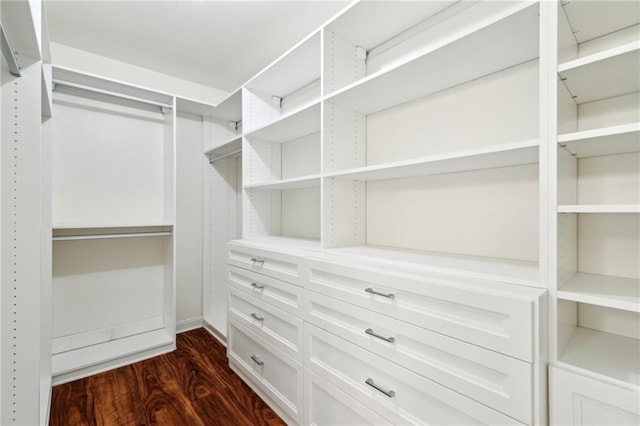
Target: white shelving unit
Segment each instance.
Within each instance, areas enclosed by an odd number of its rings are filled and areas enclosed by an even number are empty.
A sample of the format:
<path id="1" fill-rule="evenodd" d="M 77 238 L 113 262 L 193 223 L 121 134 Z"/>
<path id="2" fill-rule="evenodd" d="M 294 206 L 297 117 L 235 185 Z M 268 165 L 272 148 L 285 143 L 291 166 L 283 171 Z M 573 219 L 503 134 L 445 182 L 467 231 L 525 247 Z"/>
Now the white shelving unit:
<path id="1" fill-rule="evenodd" d="M 242 93 L 240 89 L 231 94 L 219 104 L 204 115 L 204 152 L 203 165 L 204 169 L 203 218 L 203 247 L 204 251 L 203 266 L 203 318 L 205 327 L 224 343 L 227 337 L 227 309 L 228 297 L 227 284 L 229 279 L 227 242 L 240 237 L 240 216 L 242 209 L 241 202 L 242 166 L 240 158 L 242 150 Z"/>
<path id="2" fill-rule="evenodd" d="M 53 280 L 53 314 L 52 371 L 54 383 L 60 383 L 173 350 L 175 346 L 176 315 L 175 310 L 175 126 L 175 102 L 174 97 L 57 67 L 52 75 L 55 86 L 53 109 L 56 119 L 52 140 Z"/>
<path id="3" fill-rule="evenodd" d="M 557 155 L 555 159 L 557 183 L 557 277 L 552 277 L 552 290 L 556 297 L 552 323 L 552 347 L 558 367 L 595 381 L 589 387 L 603 393 L 614 391 L 606 386 L 622 389 L 638 398 L 640 379 L 640 243 L 640 82 L 640 5 L 636 2 L 576 1 L 558 4 Z M 582 416 L 582 422 L 593 422 L 596 414 L 585 411 L 572 413 L 551 400 L 552 421 L 566 421 L 576 415 Z M 640 417 L 640 408 L 634 412 L 620 411 L 631 421 Z M 603 405 L 601 410 L 622 410 L 623 406 L 616 408 Z M 596 401 L 604 394 L 586 394 Z"/>

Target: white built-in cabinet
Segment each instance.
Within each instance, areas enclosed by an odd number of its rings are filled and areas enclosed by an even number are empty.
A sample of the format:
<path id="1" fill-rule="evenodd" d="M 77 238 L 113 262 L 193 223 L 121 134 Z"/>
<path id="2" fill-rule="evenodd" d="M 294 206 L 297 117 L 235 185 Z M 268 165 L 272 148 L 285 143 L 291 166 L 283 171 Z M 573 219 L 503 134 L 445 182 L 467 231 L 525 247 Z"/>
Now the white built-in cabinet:
<path id="1" fill-rule="evenodd" d="M 287 421 L 293 424 L 379 423 L 450 424 L 542 424 L 547 422 L 547 367 L 546 324 L 547 222 L 548 36 L 549 4 L 534 2 L 362 2 L 351 5 L 241 87 L 241 117 L 217 120 L 210 131 L 220 136 L 204 145 L 216 176 L 228 175 L 216 185 L 229 201 L 241 195 L 241 207 L 220 207 L 221 197 L 210 200 L 211 223 L 236 231 L 239 239 L 228 244 L 226 279 L 228 295 L 227 347 L 231 367 Z M 224 163 L 226 153 L 234 152 L 242 140 L 242 179 Z M 223 294 L 221 287 L 209 282 L 210 294 Z"/>
<path id="2" fill-rule="evenodd" d="M 552 220 L 557 220 L 556 262 L 558 272 L 550 277 L 556 297 L 551 333 L 555 350 L 551 379 L 551 422 L 558 424 L 638 424 L 640 418 L 640 222 L 640 3 L 625 1 L 572 1 L 558 4 L 557 16 L 557 132 L 549 142 L 555 157 L 556 186 Z"/>

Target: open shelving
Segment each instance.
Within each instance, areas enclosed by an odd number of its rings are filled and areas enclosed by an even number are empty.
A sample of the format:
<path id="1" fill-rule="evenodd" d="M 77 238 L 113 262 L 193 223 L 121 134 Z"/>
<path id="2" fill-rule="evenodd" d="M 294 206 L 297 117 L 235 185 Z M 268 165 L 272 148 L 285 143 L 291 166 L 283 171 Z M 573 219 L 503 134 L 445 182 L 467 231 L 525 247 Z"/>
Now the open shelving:
<path id="1" fill-rule="evenodd" d="M 52 360 L 54 383 L 61 383 L 105 369 L 169 351 L 175 348 L 175 163 L 175 97 L 158 93 L 66 69 L 53 68 L 54 88 L 53 105 L 56 122 L 52 138 L 52 169 L 53 321 Z"/>
<path id="2" fill-rule="evenodd" d="M 637 262 L 640 256 L 640 78 L 640 6 L 637 2 L 576 1 L 558 4 L 558 93 L 557 152 L 557 212 L 556 343 L 556 356 L 559 363 L 616 381 L 637 387 L 640 383 L 640 269 Z"/>
<path id="3" fill-rule="evenodd" d="M 205 125 L 204 150 L 205 155 L 211 160 L 233 155 L 238 154 L 241 149 L 242 121 L 242 99 L 241 90 L 239 89 L 232 93 L 214 108 L 209 109 L 203 116 Z"/>

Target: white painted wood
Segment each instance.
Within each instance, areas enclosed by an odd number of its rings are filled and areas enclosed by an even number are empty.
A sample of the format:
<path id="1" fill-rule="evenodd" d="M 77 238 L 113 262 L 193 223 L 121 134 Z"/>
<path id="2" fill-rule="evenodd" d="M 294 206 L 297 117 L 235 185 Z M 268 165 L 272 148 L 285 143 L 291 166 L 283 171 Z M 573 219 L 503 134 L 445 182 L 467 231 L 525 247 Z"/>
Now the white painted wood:
<path id="1" fill-rule="evenodd" d="M 323 196 L 322 209 L 323 227 L 322 244 L 323 248 L 330 248 L 348 246 L 359 246 L 366 243 L 366 183 L 353 180 L 341 180 L 334 178 L 325 178 L 323 185 Z"/>
<path id="2" fill-rule="evenodd" d="M 367 204 L 366 235 L 367 244 L 446 253 L 538 262 L 538 169 L 537 165 L 497 168 L 447 175 L 441 175 L 371 182 L 367 183 Z"/>
<path id="3" fill-rule="evenodd" d="M 297 361 L 302 363 L 302 339 L 303 331 L 301 319 L 257 299 L 245 292 L 231 288 L 229 292 L 229 317 L 238 323 L 243 325 Z"/>
<path id="4" fill-rule="evenodd" d="M 611 155 L 634 152 L 640 152 L 640 123 L 633 123 L 629 124 L 564 134 L 558 136 L 558 143 L 578 158 L 582 158 L 596 156 Z"/>
<path id="5" fill-rule="evenodd" d="M 640 279 L 640 264 L 638 260 L 640 256 L 640 216 L 636 214 L 581 214 L 578 218 L 578 270 L 582 272 Z"/>
<path id="6" fill-rule="evenodd" d="M 618 96 L 639 91 L 640 87 L 637 76 L 640 72 L 640 40 L 605 52 L 592 55 L 559 66 L 559 75 L 563 78 L 572 95 L 576 96 L 576 102 L 583 103 Z"/>
<path id="7" fill-rule="evenodd" d="M 299 110 L 263 127 L 252 131 L 245 134 L 245 136 L 275 142 L 285 142 L 300 138 L 310 134 L 319 132 L 320 128 L 320 103 L 315 103 L 309 107 Z"/>
<path id="8" fill-rule="evenodd" d="M 324 39 L 323 46 L 324 51 L 323 60 L 323 83 L 324 93 L 331 93 L 349 84 L 366 76 L 366 72 L 365 55 L 358 54 L 358 47 L 337 34 L 335 29 L 328 27 L 322 30 Z"/>
<path id="9" fill-rule="evenodd" d="M 217 156 L 232 151 L 229 145 L 240 138 L 239 127 L 239 121 L 225 120 L 221 120 L 209 115 L 204 115 L 203 120 L 204 135 L 203 140 L 203 148 L 206 156 Z"/>
<path id="10" fill-rule="evenodd" d="M 320 217 L 321 211 L 320 188 L 310 188 L 306 189 L 298 189 L 283 191 L 281 196 L 282 210 L 282 234 L 287 236 L 310 239 L 319 239 L 320 235 L 321 221 Z"/>
<path id="11" fill-rule="evenodd" d="M 371 75 L 355 84 L 347 87 L 328 97 L 329 102 L 349 107 L 364 114 L 369 114 L 467 82 L 533 59 L 538 58 L 537 21 L 537 7 L 530 7 L 522 11 L 474 33 L 472 36 L 434 47 L 416 59 Z M 438 76 L 438 78 L 425 79 L 426 75 Z M 469 63 L 460 64 L 461 56 Z M 503 37 L 508 32 L 512 37 Z"/>
<path id="12" fill-rule="evenodd" d="M 524 423 L 532 423 L 532 411 L 533 389 L 531 364 L 465 343 L 383 315 L 373 312 L 311 292 L 305 292 L 305 320 L 312 324 L 423 376 L 519 420 Z M 393 341 L 389 342 L 368 334 L 366 330 Z"/>
<path id="13" fill-rule="evenodd" d="M 366 166 L 366 117 L 353 110 L 332 103 L 324 102 L 323 107 L 323 172 L 327 173 Z"/>
<path id="14" fill-rule="evenodd" d="M 232 265 L 295 284 L 300 286 L 300 258 L 304 253 L 296 253 L 291 250 L 286 251 L 279 247 L 268 248 L 256 246 L 256 244 L 249 241 L 233 241 L 228 244 L 229 252 L 228 263 Z"/>
<path id="15" fill-rule="evenodd" d="M 589 424 L 594 425 L 634 425 L 640 423 L 640 407 L 638 390 L 604 382 L 600 380 L 578 374 L 564 368 L 553 365 L 550 368 L 550 424 L 575 425 Z"/>
<path id="16" fill-rule="evenodd" d="M 559 299 L 556 299 L 557 309 L 557 338 L 556 359 L 559 359 L 564 350 L 568 347 L 570 341 L 577 327 L 578 316 L 577 312 L 578 306 L 576 302 Z"/>
<path id="17" fill-rule="evenodd" d="M 575 205 L 558 205 L 558 213 L 640 213 L 640 205 L 636 204 L 577 204 Z"/>
<path id="18" fill-rule="evenodd" d="M 316 132 L 284 143 L 281 148 L 282 162 L 281 169 L 281 178 L 286 179 L 301 176 L 317 175 L 319 178 L 321 160 L 320 133 Z"/>
<path id="19" fill-rule="evenodd" d="M 309 257 L 306 262 L 309 268 L 305 288 L 338 299 L 411 323 L 415 325 L 527 361 L 532 361 L 533 300 L 539 296 L 540 290 L 524 288 L 513 289 L 503 284 L 453 276 L 434 272 L 419 276 L 354 262 L 347 259 Z M 366 292 L 367 287 L 382 294 L 394 294 L 393 299 Z"/>
<path id="20" fill-rule="evenodd" d="M 640 204 L 640 152 L 632 153 L 585 158 L 578 160 L 578 204 L 598 204 L 602 203 L 619 204 Z"/>
<path id="21" fill-rule="evenodd" d="M 565 205 L 577 204 L 578 178 L 577 180 L 578 170 L 578 162 L 574 156 L 566 150 L 562 148 L 558 148 L 557 151 L 557 201 L 559 205 L 567 204 Z"/>
<path id="22" fill-rule="evenodd" d="M 304 374 L 304 425 L 335 425 L 339 424 L 350 425 L 366 424 L 373 425 L 388 425 L 392 424 L 369 409 L 356 400 L 309 369 L 305 369 Z"/>
<path id="23" fill-rule="evenodd" d="M 638 362 L 640 355 L 640 342 L 636 339 L 584 328 L 578 327 L 564 349 L 560 354 L 558 361 L 637 386 L 640 384 L 640 372 Z"/>
<path id="24" fill-rule="evenodd" d="M 287 191 L 288 190 L 311 188 L 318 188 L 320 185 L 320 174 L 316 174 L 312 175 L 283 179 L 264 182 L 249 183 L 242 185 L 246 189 L 266 189 Z"/>
<path id="25" fill-rule="evenodd" d="M 418 176 L 463 172 L 473 170 L 477 170 L 533 164 L 538 163 L 538 140 L 530 140 L 528 141 L 511 143 L 503 145 L 486 147 L 471 150 L 454 152 L 426 157 L 352 169 L 331 173 L 325 173 L 325 176 L 343 179 L 355 179 L 361 181 L 371 181 L 397 179 Z"/>
<path id="26" fill-rule="evenodd" d="M 586 103 L 582 103 L 578 105 L 578 130 L 588 130 L 606 127 L 635 123 L 639 122 L 640 110 L 640 92 L 633 93 Z"/>
<path id="27" fill-rule="evenodd" d="M 576 59 L 578 55 L 578 44 L 565 9 L 562 3 L 558 2 L 557 5 L 557 34 L 558 32 L 557 49 L 558 53 L 557 58 L 558 62 L 561 63 Z"/>
<path id="28" fill-rule="evenodd" d="M 576 33 L 576 37 L 579 43 L 591 40 L 624 28 L 640 23 L 640 8 L 636 2 L 619 1 L 578 1 L 566 2 L 562 6 L 570 21 L 573 28 Z"/>
<path id="29" fill-rule="evenodd" d="M 307 323 L 305 327 L 305 366 L 323 377 L 333 385 L 345 390 L 354 398 L 375 412 L 397 424 L 520 424 L 515 420 L 420 376 L 410 371 L 330 334 Z M 386 391 L 394 391 L 393 396 L 388 396 L 364 383 L 369 379 Z"/>
<path id="30" fill-rule="evenodd" d="M 175 350 L 175 340 L 173 335 L 164 330 L 157 330 L 107 342 L 103 344 L 85 347 L 77 350 L 54 355 L 52 359 L 53 385 L 57 385 L 101 372 Z"/>
<path id="31" fill-rule="evenodd" d="M 627 310 L 634 312 L 640 312 L 640 279 L 634 279 L 583 273 L 577 273 L 561 286 L 558 292 L 558 298 L 618 309 Z"/>
<path id="32" fill-rule="evenodd" d="M 635 41 L 640 40 L 640 24 L 637 24 L 617 30 L 615 31 L 579 44 L 579 53 L 581 57 L 587 56 L 596 53 L 600 52 Z"/>
<path id="33" fill-rule="evenodd" d="M 627 310 L 613 309 L 602 306 L 582 303 L 578 303 L 578 318 L 579 326 L 588 329 L 600 331 L 637 340 L 640 346 L 640 315 L 636 312 Z"/>
<path id="34" fill-rule="evenodd" d="M 230 363 L 238 368 L 254 382 L 261 390 L 269 395 L 278 405 L 285 412 L 298 423 L 302 421 L 303 385 L 303 370 L 302 366 L 277 348 L 233 320 L 229 324 L 228 352 Z"/>
<path id="35" fill-rule="evenodd" d="M 234 291 L 242 291 L 254 298 L 268 303 L 294 316 L 301 317 L 302 315 L 301 288 L 292 284 L 244 269 L 233 266 L 229 266 L 229 279 L 228 286 Z"/>
<path id="36" fill-rule="evenodd" d="M 242 237 L 252 239 L 258 237 L 277 236 L 281 235 L 281 191 L 275 190 L 256 188 L 257 189 L 250 188 L 243 190 L 243 197 L 242 210 L 243 218 L 242 222 L 243 226 Z M 243 182 L 247 181 L 244 175 L 247 175 L 243 166 Z"/>

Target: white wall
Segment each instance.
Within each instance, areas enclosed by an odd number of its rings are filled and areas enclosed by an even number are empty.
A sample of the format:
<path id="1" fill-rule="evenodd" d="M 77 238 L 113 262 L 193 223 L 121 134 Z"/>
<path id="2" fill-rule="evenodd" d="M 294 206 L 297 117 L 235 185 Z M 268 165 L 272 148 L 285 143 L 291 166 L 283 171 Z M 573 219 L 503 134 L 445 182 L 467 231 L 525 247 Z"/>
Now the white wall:
<path id="1" fill-rule="evenodd" d="M 184 114 L 179 113 L 177 123 L 177 151 L 176 236 L 176 313 L 179 331 L 184 328 L 192 327 L 200 321 L 202 316 L 202 237 L 203 209 L 202 200 L 203 192 L 202 145 L 203 131 L 202 118 L 194 115 Z"/>

